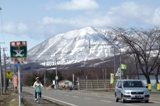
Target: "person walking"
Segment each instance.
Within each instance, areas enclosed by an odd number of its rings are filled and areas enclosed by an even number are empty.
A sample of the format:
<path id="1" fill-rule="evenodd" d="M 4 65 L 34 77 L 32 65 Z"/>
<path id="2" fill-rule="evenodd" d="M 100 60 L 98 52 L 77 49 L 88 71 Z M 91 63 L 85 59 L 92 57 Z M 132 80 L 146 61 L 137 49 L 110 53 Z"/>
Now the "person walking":
<path id="1" fill-rule="evenodd" d="M 22 89 L 23 85 L 24 84 L 20 83 L 20 89 L 22 93 Z"/>
<path id="2" fill-rule="evenodd" d="M 37 100 L 37 94 L 38 92 L 41 99 L 42 92 L 41 92 L 43 87 L 42 83 L 39 81 L 39 77 L 36 77 L 36 80 L 33 85 L 33 88 L 35 88 L 35 100 Z"/>

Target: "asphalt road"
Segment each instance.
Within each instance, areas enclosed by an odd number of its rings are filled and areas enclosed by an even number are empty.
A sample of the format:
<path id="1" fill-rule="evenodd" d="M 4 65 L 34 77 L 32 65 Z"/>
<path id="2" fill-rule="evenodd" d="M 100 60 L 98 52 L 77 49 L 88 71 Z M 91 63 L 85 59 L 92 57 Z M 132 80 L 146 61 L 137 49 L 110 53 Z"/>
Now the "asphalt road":
<path id="1" fill-rule="evenodd" d="M 160 102 L 156 102 L 150 101 L 149 103 L 139 102 L 134 102 L 122 103 L 121 101 L 117 102 L 115 102 L 115 99 L 113 95 L 113 91 L 112 93 L 108 93 L 104 94 L 106 92 L 94 92 L 78 90 L 71 91 L 65 90 L 43 90 L 42 93 L 42 98 L 45 98 L 57 103 L 59 103 L 65 106 L 118 106 L 116 105 L 121 106 L 159 106 L 160 104 Z M 23 90 L 24 91 L 34 94 L 34 90 L 35 89 L 31 88 L 24 87 Z"/>

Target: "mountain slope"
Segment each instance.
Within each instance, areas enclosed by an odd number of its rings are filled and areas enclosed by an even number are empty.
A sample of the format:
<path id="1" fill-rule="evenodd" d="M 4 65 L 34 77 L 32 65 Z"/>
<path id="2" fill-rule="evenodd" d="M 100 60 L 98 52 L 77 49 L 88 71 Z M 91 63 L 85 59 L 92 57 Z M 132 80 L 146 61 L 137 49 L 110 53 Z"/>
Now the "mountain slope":
<path id="1" fill-rule="evenodd" d="M 107 30 L 99 29 L 92 27 L 86 27 L 80 29 L 71 31 L 64 33 L 56 35 L 48 39 L 34 47 L 28 51 L 28 55 L 29 61 L 49 61 L 53 63 L 51 64 L 56 64 L 56 58 L 58 64 L 69 64 L 77 62 L 89 60 L 98 58 L 102 58 L 110 56 L 113 56 L 112 49 L 113 49 L 110 44 L 109 39 L 108 39 L 106 34 Z M 90 49 L 89 50 L 89 45 L 92 48 Z"/>

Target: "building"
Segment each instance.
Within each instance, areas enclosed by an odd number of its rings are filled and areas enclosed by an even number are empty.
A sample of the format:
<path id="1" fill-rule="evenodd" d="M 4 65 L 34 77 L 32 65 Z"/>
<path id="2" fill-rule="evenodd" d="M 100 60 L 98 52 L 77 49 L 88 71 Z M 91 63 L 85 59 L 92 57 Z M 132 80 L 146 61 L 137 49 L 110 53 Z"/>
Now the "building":
<path id="1" fill-rule="evenodd" d="M 72 81 L 66 80 L 62 80 L 58 82 L 59 86 L 64 86 L 62 87 L 67 86 L 72 86 Z"/>

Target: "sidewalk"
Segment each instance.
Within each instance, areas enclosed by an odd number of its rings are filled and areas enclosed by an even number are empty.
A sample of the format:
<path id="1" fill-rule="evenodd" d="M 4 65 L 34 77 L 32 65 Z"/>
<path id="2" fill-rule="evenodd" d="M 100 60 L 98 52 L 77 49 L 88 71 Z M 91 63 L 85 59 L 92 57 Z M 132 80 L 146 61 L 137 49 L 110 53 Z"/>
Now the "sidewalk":
<path id="1" fill-rule="evenodd" d="M 50 101 L 43 98 L 43 95 L 40 101 L 40 103 L 37 103 L 34 99 L 34 95 L 31 94 L 26 92 L 22 92 L 21 94 L 22 98 L 22 104 L 24 104 L 24 106 L 61 106 Z"/>

